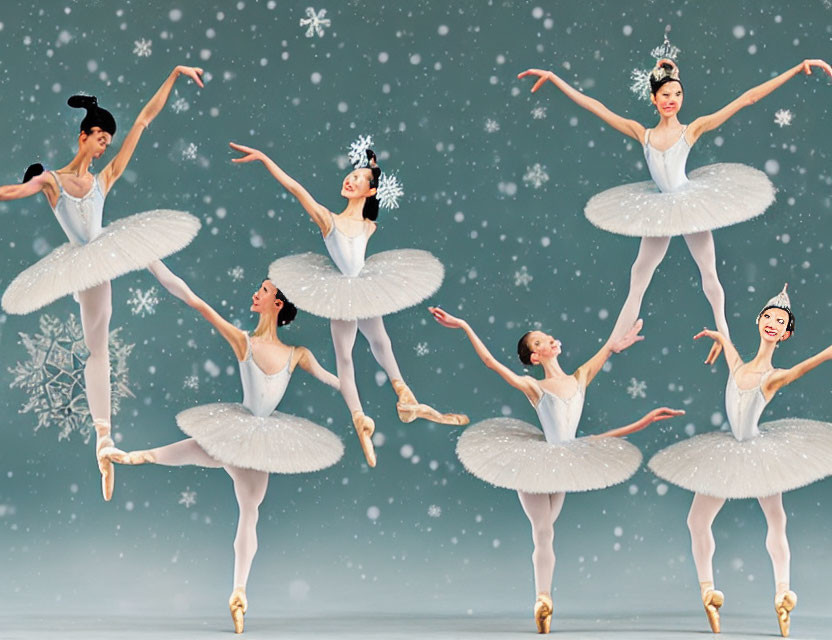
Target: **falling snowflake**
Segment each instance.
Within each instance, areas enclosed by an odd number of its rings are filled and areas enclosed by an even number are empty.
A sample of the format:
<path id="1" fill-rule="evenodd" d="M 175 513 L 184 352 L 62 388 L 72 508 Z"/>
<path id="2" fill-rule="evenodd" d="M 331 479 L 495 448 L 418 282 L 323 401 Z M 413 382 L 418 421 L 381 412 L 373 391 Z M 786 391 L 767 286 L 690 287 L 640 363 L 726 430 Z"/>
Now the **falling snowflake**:
<path id="1" fill-rule="evenodd" d="M 541 119 L 545 119 L 547 116 L 547 111 L 545 107 L 539 106 L 531 110 L 531 114 L 532 118 L 537 120 Z"/>
<path id="2" fill-rule="evenodd" d="M 187 486 L 185 491 L 180 492 L 180 499 L 178 500 L 178 504 L 183 504 L 187 509 L 196 504 L 197 500 L 196 501 L 197 491 L 191 491 Z"/>
<path id="3" fill-rule="evenodd" d="M 382 174 L 380 178 L 376 193 L 376 197 L 379 201 L 379 206 L 386 209 L 395 209 L 399 207 L 399 198 L 405 194 L 402 185 L 394 174 Z"/>
<path id="4" fill-rule="evenodd" d="M 647 386 L 645 381 L 640 381 L 635 378 L 631 378 L 630 385 L 627 389 L 627 392 L 633 400 L 639 397 L 646 398 L 646 390 Z"/>
<path id="5" fill-rule="evenodd" d="M 314 7 L 307 7 L 305 10 L 307 17 L 300 19 L 300 26 L 304 26 L 308 27 L 305 33 L 305 37 L 310 38 L 314 36 L 323 37 L 325 33 L 324 27 L 329 28 L 331 24 L 331 20 L 325 17 L 327 12 L 325 8 L 316 13 Z"/>
<path id="6" fill-rule="evenodd" d="M 529 273 L 527 268 L 525 265 L 520 268 L 520 270 L 515 272 L 514 277 L 514 283 L 516 287 L 523 286 L 528 289 L 529 283 L 533 280 L 533 276 Z"/>
<path id="7" fill-rule="evenodd" d="M 356 168 L 362 168 L 368 166 L 368 160 L 366 152 L 373 145 L 372 136 L 363 136 L 359 135 L 358 139 L 350 144 L 348 155 L 350 163 Z"/>
<path id="8" fill-rule="evenodd" d="M 199 390 L 199 379 L 198 375 L 190 375 L 185 378 L 183 382 L 183 388 L 193 390 Z"/>
<path id="9" fill-rule="evenodd" d="M 427 342 L 421 342 L 416 345 L 414 349 L 417 356 L 421 357 L 429 354 L 430 350 Z"/>
<path id="10" fill-rule="evenodd" d="M 241 281 L 244 277 L 244 267 L 237 265 L 228 270 L 228 274 L 233 281 Z"/>
<path id="11" fill-rule="evenodd" d="M 428 516 L 433 518 L 437 518 L 441 516 L 442 510 L 440 506 L 431 504 L 428 508 L 427 511 Z"/>
<path id="12" fill-rule="evenodd" d="M 152 52 L 151 47 L 153 41 L 142 38 L 141 40 L 134 41 L 134 47 L 133 52 L 136 56 L 141 57 L 149 57 Z"/>
<path id="13" fill-rule="evenodd" d="M 549 176 L 545 169 L 546 167 L 538 163 L 536 163 L 530 167 L 527 167 L 527 170 L 523 178 L 524 183 L 531 186 L 535 189 L 539 189 L 544 184 L 549 181 Z"/>
<path id="14" fill-rule="evenodd" d="M 188 102 L 184 97 L 180 97 L 173 102 L 171 106 L 174 112 L 178 114 L 189 110 L 190 106 Z"/>
<path id="15" fill-rule="evenodd" d="M 782 128 L 782 127 L 791 125 L 794 114 L 790 110 L 784 109 L 779 109 L 775 114 L 774 118 L 774 122 Z"/>
<path id="16" fill-rule="evenodd" d="M 44 313 L 39 320 L 40 333 L 32 335 L 20 333 L 20 340 L 27 351 L 29 359 L 7 369 L 15 376 L 9 388 L 21 388 L 29 397 L 18 413 L 34 413 L 37 419 L 34 431 L 55 426 L 59 429 L 58 440 L 68 439 L 73 432 L 78 432 L 85 442 L 89 442 L 92 431 L 92 424 L 84 386 L 84 365 L 89 353 L 84 343 L 82 327 L 73 313 L 64 321 Z M 129 389 L 127 360 L 134 346 L 123 342 L 119 336 L 120 328 L 115 328 L 109 334 L 109 351 L 111 366 L 112 414 L 118 414 L 122 398 L 134 396 Z"/>
<path id="17" fill-rule="evenodd" d="M 484 128 L 487 133 L 494 133 L 500 130 L 500 125 L 496 120 L 488 118 L 485 122 Z"/>
<path id="18" fill-rule="evenodd" d="M 631 72 L 630 77 L 631 81 L 630 90 L 632 92 L 641 100 L 650 101 L 651 90 L 650 81 L 651 70 L 640 69 L 634 68 Z"/>
<path id="19" fill-rule="evenodd" d="M 680 53 L 680 49 L 670 43 L 667 34 L 665 34 L 663 44 L 651 50 L 650 54 L 656 61 L 667 58 L 676 61 Z"/>
<path id="20" fill-rule="evenodd" d="M 198 149 L 197 145 L 193 143 L 189 143 L 182 151 L 182 158 L 185 160 L 192 160 L 196 159 Z"/>
<path id="21" fill-rule="evenodd" d="M 154 285 L 146 291 L 138 288 L 129 288 L 131 296 L 126 302 L 131 308 L 132 315 L 138 315 L 143 318 L 147 315 L 151 315 L 155 314 L 155 308 L 159 301 L 156 287 Z"/>

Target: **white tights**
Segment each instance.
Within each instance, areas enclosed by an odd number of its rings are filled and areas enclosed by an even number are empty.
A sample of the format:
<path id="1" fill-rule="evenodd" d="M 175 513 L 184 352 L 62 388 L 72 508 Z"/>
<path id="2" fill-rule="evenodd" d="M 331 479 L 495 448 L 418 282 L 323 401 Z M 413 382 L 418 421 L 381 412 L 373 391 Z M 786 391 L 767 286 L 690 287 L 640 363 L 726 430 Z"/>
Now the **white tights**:
<path id="1" fill-rule="evenodd" d="M 374 358 L 385 371 L 390 380 L 403 380 L 393 352 L 391 341 L 385 329 L 382 316 L 354 321 L 331 320 L 331 332 L 336 355 L 336 366 L 342 395 L 350 411 L 354 412 L 362 409 L 355 381 L 355 374 L 352 353 L 358 329 L 368 341 Z"/>
<path id="2" fill-rule="evenodd" d="M 638 318 L 640 311 L 643 297 L 656 269 L 663 259 L 670 241 L 670 237 L 643 237 L 641 241 L 636 259 L 632 266 L 629 292 L 611 335 L 611 339 L 615 340 L 623 336 Z M 717 274 L 714 241 L 710 231 L 684 235 L 687 246 L 699 269 L 704 294 L 711 305 L 717 330 L 727 337 L 729 332 L 725 315 L 725 296 Z"/>
<path id="3" fill-rule="evenodd" d="M 694 497 L 687 521 L 691 536 L 692 550 L 699 582 L 714 582 L 712 561 L 715 550 L 715 542 L 712 531 L 712 523 L 724 504 L 726 500 L 697 493 Z M 775 586 L 782 585 L 788 586 L 790 578 L 790 553 L 786 530 L 787 517 L 782 504 L 782 493 L 758 499 L 766 519 L 768 528 L 766 539 L 766 547 L 772 562 Z"/>
<path id="4" fill-rule="evenodd" d="M 269 474 L 265 472 L 229 466 L 225 466 L 225 470 L 232 478 L 239 509 L 238 527 L 234 543 L 235 558 L 234 567 L 234 588 L 240 587 L 245 589 L 253 560 L 258 546 L 256 527 L 259 515 L 259 507 L 263 500 L 267 489 Z M 195 465 L 214 468 L 224 466 L 208 455 L 193 439 L 189 438 L 185 440 L 151 450 L 157 464 L 168 466 Z"/>
<path id="5" fill-rule="evenodd" d="M 543 494 L 534 494 L 518 491 L 518 496 L 522 506 L 531 524 L 534 549 L 532 556 L 536 593 L 550 594 L 551 590 L 555 563 L 555 556 L 553 548 L 554 536 L 554 524 L 560 513 L 565 499 L 565 493 Z"/>

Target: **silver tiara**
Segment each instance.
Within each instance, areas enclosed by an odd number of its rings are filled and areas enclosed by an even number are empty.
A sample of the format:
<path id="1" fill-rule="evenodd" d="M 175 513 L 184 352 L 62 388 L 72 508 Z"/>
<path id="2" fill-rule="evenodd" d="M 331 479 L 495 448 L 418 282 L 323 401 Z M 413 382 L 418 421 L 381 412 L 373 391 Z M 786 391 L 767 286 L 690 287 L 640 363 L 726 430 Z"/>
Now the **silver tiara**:
<path id="1" fill-rule="evenodd" d="M 764 308 L 775 307 L 785 309 L 791 312 L 791 306 L 790 299 L 787 292 L 787 288 L 788 284 L 786 282 L 781 292 L 774 297 L 768 300 Z"/>
<path id="2" fill-rule="evenodd" d="M 660 80 L 665 77 L 670 77 L 675 80 L 679 80 L 679 75 L 678 68 L 675 63 L 680 52 L 679 48 L 671 44 L 666 33 L 665 33 L 663 44 L 651 50 L 650 55 L 654 58 L 656 63 L 652 69 L 640 69 L 636 68 L 632 70 L 630 75 L 631 81 L 630 90 L 637 95 L 639 99 L 649 101 L 651 93 L 650 78 L 652 77 L 656 80 Z M 674 62 L 674 69 L 669 72 L 660 67 L 656 66 L 661 60 L 669 60 Z"/>

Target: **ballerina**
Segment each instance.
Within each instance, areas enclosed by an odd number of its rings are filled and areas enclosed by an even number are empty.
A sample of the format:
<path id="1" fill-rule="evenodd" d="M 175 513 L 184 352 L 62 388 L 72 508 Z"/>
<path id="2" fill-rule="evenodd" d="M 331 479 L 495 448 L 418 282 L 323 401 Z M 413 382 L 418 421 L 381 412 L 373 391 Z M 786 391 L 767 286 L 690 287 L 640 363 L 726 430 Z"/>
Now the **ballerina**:
<path id="1" fill-rule="evenodd" d="M 455 317 L 440 308 L 428 307 L 435 319 L 444 327 L 463 329 L 484 364 L 497 373 L 511 386 L 523 392 L 537 413 L 542 429 L 516 419 L 495 417 L 473 425 L 464 432 L 457 445 L 457 455 L 467 470 L 477 477 L 496 486 L 516 490 L 523 508 L 531 524 L 534 549 L 532 557 L 537 598 L 533 609 L 538 633 L 549 633 L 553 606 L 551 588 L 555 562 L 553 547 L 555 523 L 561 511 L 566 493 L 600 489 L 623 482 L 633 475 L 640 465 L 642 456 L 635 446 L 619 438 L 640 430 L 657 421 L 683 415 L 684 411 L 656 408 L 634 423 L 586 438 L 575 438 L 585 398 L 585 390 L 612 353 L 617 353 L 643 338 L 638 335 L 642 325 L 640 320 L 617 341 L 609 340 L 603 348 L 571 375 L 564 372 L 557 359 L 561 351 L 561 342 L 540 331 L 530 331 L 521 337 L 518 344 L 518 356 L 525 366 L 540 365 L 544 372 L 544 380 L 517 374 L 496 359 L 466 321 Z"/>
<path id="2" fill-rule="evenodd" d="M 632 266 L 629 291 L 610 337 L 618 339 L 638 317 L 643 297 L 656 269 L 663 259 L 672 235 L 682 235 L 699 269 L 704 293 L 712 309 L 717 329 L 728 337 L 724 292 L 717 273 L 712 230 L 744 221 L 761 214 L 774 200 L 774 187 L 763 172 L 741 164 L 725 163 L 701 167 L 686 177 L 685 166 L 691 148 L 703 134 L 718 128 L 742 109 L 755 103 L 800 73 L 811 75 L 814 66 L 832 76 L 832 67 L 822 60 L 807 59 L 781 74 L 747 91 L 718 111 L 695 119 L 688 125 L 682 125 L 678 118 L 684 95 L 678 68 L 672 60 L 664 58 L 658 61 L 649 78 L 651 100 L 659 115 L 659 123 L 652 129 L 614 113 L 599 101 L 583 94 L 551 71 L 528 69 L 517 77 L 538 76 L 531 90 L 535 92 L 549 81 L 576 103 L 600 118 L 613 128 L 642 144 L 652 180 L 613 188 L 594 196 L 585 207 L 585 216 L 597 227 L 613 233 L 642 237 L 638 254 Z M 706 361 L 709 365 L 718 357 L 721 346 L 716 342 Z"/>
<path id="3" fill-rule="evenodd" d="M 400 372 L 383 320 L 383 316 L 417 304 L 435 292 L 441 284 L 444 273 L 441 263 L 428 252 L 419 250 L 396 250 L 375 254 L 365 261 L 366 245 L 375 232 L 380 200 L 376 197 L 382 176 L 373 151 L 365 148 L 360 151 L 359 167 L 348 174 L 342 184 L 341 195 L 348 200 L 346 209 L 337 215 L 319 203 L 297 182 L 261 151 L 231 142 L 231 147 L 245 155 L 232 159 L 236 163 L 261 161 L 274 178 L 297 199 L 321 231 L 325 245 L 336 268 L 325 257 L 312 253 L 284 257 L 273 262 L 269 271 L 269 278 L 304 311 L 329 319 L 342 395 L 351 413 L 354 426 L 368 465 L 374 468 L 376 460 L 372 439 L 374 420 L 364 414 L 356 385 L 352 353 L 358 329 L 367 338 L 374 358 L 385 371 L 398 398 L 396 407 L 399 418 L 406 423 L 421 418 L 445 424 L 460 425 L 469 423 L 467 416 L 452 413 L 442 414 L 432 407 L 418 402 Z"/>
<path id="4" fill-rule="evenodd" d="M 285 345 L 278 336 L 277 328 L 289 324 L 298 310 L 271 282 L 266 279 L 252 297 L 251 311 L 259 314 L 258 324 L 250 336 L 220 316 L 211 306 L 188 290 L 187 303 L 202 314 L 229 344 L 238 358 L 243 394 L 242 404 L 218 403 L 190 408 L 176 415 L 177 424 L 190 438 L 157 448 L 126 453 L 114 447 L 103 448 L 102 453 L 109 461 L 132 465 L 151 463 L 168 466 L 195 465 L 213 468 L 223 467 L 232 479 L 239 508 L 239 520 L 234 545 L 235 555 L 233 585 L 229 606 L 236 633 L 242 633 L 247 609 L 246 584 L 257 547 L 256 527 L 259 507 L 265 496 L 270 473 L 304 473 L 324 469 L 337 463 L 343 455 L 343 443 L 333 432 L 302 418 L 274 410 L 283 398 L 295 367 L 299 366 L 320 381 L 336 389 L 340 387 L 337 377 L 322 368 L 308 348 Z"/>
<path id="5" fill-rule="evenodd" d="M 775 369 L 771 363 L 775 348 L 794 334 L 795 320 L 785 286 L 782 292 L 767 302 L 757 319 L 760 340 L 757 355 L 745 364 L 730 340 L 719 331 L 703 330 L 694 339 L 705 337 L 718 341 L 723 347 L 729 373 L 725 396 L 725 407 L 731 431 L 702 434 L 670 446 L 657 453 L 648 463 L 649 468 L 661 478 L 695 493 L 687 521 L 692 541 L 692 551 L 700 585 L 703 604 L 712 630 L 717 634 L 720 630 L 719 609 L 724 602 L 724 593 L 715 589 L 712 564 L 715 546 L 711 525 L 727 499 L 757 498 L 767 521 L 766 547 L 772 560 L 775 585 L 775 608 L 781 633 L 785 637 L 789 635 L 790 613 L 798 599 L 790 587 L 790 554 L 786 530 L 786 515 L 782 502 L 782 493 L 807 485 L 832 474 L 832 424 L 803 419 L 789 418 L 757 425 L 763 410 L 778 391 L 832 357 L 832 346 L 788 369 Z"/>
<path id="6" fill-rule="evenodd" d="M 102 157 L 111 144 L 116 131 L 116 122 L 111 113 L 99 106 L 95 96 L 72 96 L 68 101 L 69 107 L 86 109 L 78 137 L 78 151 L 71 162 L 59 170 L 45 172 L 41 164 L 30 165 L 21 184 L 0 187 L 0 200 L 15 200 L 43 193 L 69 241 L 18 275 L 2 295 L 2 307 L 7 313 L 22 314 L 30 313 L 68 294 L 74 294 L 79 303 L 84 340 L 89 353 L 84 370 L 86 395 L 96 434 L 96 457 L 102 477 L 102 490 L 105 500 L 111 500 L 114 484 L 113 466 L 99 454 L 102 449 L 113 445 L 111 434 L 111 398 L 109 348 L 109 326 L 112 310 L 110 280 L 131 271 L 148 268 L 166 289 L 184 300 L 184 283 L 159 260 L 188 246 L 201 226 L 199 220 L 190 214 L 169 210 L 155 210 L 122 218 L 102 227 L 104 201 L 109 191 L 125 170 L 144 131 L 163 108 L 178 76 L 184 75 L 202 88 L 202 69 L 178 65 L 138 115 L 117 154 L 96 176 L 88 170 L 93 160 Z"/>

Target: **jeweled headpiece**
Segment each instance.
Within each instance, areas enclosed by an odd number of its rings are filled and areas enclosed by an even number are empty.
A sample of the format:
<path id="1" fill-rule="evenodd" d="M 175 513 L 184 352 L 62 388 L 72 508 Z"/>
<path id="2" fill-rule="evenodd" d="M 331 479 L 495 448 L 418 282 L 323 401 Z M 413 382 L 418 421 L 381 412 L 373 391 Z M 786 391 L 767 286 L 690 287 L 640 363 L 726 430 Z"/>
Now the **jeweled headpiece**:
<path id="1" fill-rule="evenodd" d="M 679 73 L 676 61 L 681 50 L 670 43 L 666 31 L 662 45 L 651 50 L 650 55 L 655 61 L 653 69 L 633 69 L 631 73 L 631 81 L 630 90 L 637 95 L 639 99 L 649 101 L 651 93 L 651 77 L 658 82 L 666 77 L 679 82 Z M 673 62 L 673 71 L 667 71 L 658 64 L 664 61 Z"/>
<path id="2" fill-rule="evenodd" d="M 794 332 L 795 320 L 791 307 L 791 303 L 787 291 L 788 283 L 785 283 L 781 292 L 767 301 L 763 308 L 757 317 L 757 322 L 758 322 L 764 311 L 771 308 L 777 308 L 787 312 L 789 315 L 789 321 L 786 329 L 790 332 Z"/>

